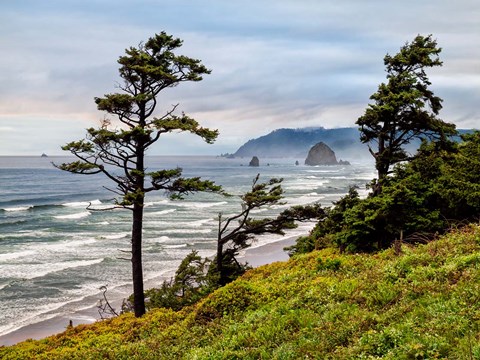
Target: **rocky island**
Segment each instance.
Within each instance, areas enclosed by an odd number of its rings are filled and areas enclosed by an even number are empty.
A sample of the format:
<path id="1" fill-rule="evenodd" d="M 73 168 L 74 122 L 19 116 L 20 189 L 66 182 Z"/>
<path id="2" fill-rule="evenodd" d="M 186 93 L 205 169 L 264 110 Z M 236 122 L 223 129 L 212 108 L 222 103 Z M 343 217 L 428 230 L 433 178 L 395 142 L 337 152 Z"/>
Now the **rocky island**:
<path id="1" fill-rule="evenodd" d="M 249 166 L 254 167 L 258 167 L 260 165 L 259 160 L 257 156 L 253 156 L 249 164 Z"/>
<path id="2" fill-rule="evenodd" d="M 316 144 L 309 150 L 308 155 L 305 161 L 305 165 L 315 166 L 318 165 L 350 165 L 349 161 L 342 161 L 344 160 L 337 161 L 336 156 L 333 150 L 327 145 L 323 141 Z"/>

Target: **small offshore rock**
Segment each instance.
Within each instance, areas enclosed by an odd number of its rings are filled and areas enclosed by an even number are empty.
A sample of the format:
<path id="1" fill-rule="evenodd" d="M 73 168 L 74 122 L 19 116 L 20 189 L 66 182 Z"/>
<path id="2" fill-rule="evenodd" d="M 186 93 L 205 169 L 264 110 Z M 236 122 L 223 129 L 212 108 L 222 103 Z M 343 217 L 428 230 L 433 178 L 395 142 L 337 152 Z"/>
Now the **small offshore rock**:
<path id="1" fill-rule="evenodd" d="M 249 166 L 255 167 L 259 167 L 260 163 L 259 164 L 259 160 L 257 156 L 253 156 L 249 164 Z"/>

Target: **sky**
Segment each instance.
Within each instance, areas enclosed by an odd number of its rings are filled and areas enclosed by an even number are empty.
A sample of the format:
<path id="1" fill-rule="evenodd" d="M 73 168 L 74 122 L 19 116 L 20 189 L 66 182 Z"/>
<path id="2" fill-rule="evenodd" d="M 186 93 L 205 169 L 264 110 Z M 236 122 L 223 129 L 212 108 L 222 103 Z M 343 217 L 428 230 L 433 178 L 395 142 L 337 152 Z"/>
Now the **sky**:
<path id="1" fill-rule="evenodd" d="M 413 40 L 415 36 L 432 34 L 442 49 L 443 67 L 428 70 L 433 92 L 444 100 L 441 118 L 462 128 L 480 128 L 480 2 L 476 0 L 220 0 L 18 0 L 12 1 L 2 0 L 0 7 L 0 155 L 66 155 L 60 148 L 66 143 L 84 138 L 86 128 L 97 127 L 106 114 L 97 110 L 93 99 L 118 90 L 118 59 L 128 47 L 137 45 L 157 33 L 164 31 L 185 41 L 177 53 L 200 59 L 213 72 L 200 82 L 184 83 L 159 95 L 159 114 L 178 102 L 178 109 L 195 118 L 203 126 L 219 130 L 220 134 L 215 144 L 209 145 L 192 135 L 174 133 L 164 137 L 149 150 L 154 155 L 214 155 L 234 151 L 246 141 L 280 128 L 323 127 L 327 128 L 352 127 L 368 105 L 370 96 L 385 79 L 384 55 L 397 53 L 402 45 Z"/>

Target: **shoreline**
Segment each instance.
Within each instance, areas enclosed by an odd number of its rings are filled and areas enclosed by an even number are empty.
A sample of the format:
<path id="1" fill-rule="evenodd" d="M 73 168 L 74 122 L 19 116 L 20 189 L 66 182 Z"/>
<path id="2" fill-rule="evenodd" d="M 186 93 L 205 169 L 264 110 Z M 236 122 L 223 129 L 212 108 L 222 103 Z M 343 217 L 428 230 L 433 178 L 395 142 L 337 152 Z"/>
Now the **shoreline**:
<path id="1" fill-rule="evenodd" d="M 31 324 L 21 327 L 6 334 L 0 336 L 0 346 L 10 346 L 29 339 L 33 339 L 38 340 L 64 332 L 71 320 L 74 326 L 93 323 L 100 320 L 97 305 L 99 299 L 98 295 L 92 296 L 92 306 L 71 312 L 59 315 L 55 315 L 50 318 Z M 294 244 L 298 236 L 290 236 L 273 242 L 246 249 L 244 254 L 238 258 L 242 262 L 246 262 L 253 267 L 257 267 L 279 261 L 286 261 L 290 258 L 283 248 Z M 146 288 L 152 287 L 164 280 L 170 278 L 169 276 L 146 280 Z M 115 297 L 116 300 L 111 301 L 112 307 L 117 308 L 120 306 L 123 299 Z M 107 299 L 109 294 L 107 292 Z"/>

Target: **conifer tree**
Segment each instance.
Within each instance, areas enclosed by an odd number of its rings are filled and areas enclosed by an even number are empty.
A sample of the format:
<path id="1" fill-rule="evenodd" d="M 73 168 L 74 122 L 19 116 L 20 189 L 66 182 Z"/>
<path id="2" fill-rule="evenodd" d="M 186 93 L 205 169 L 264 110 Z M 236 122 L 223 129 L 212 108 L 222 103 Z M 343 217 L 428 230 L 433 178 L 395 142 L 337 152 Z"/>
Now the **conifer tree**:
<path id="1" fill-rule="evenodd" d="M 455 125 L 443 121 L 437 117 L 442 107 L 442 99 L 434 94 L 429 88 L 431 84 L 426 73 L 427 68 L 442 66 L 439 56 L 441 50 L 431 35 L 425 36 L 418 35 L 411 43 L 406 43 L 395 56 L 385 55 L 384 62 L 387 73 L 387 83 L 381 83 L 377 91 L 369 98 L 375 102 L 367 107 L 364 114 L 356 122 L 360 127 L 361 141 L 370 144 L 375 144 L 375 149 L 369 145 L 370 152 L 374 158 L 378 176 L 377 183 L 374 187 L 374 194 L 380 193 L 382 183 L 394 164 L 411 159 L 404 147 L 415 139 L 445 140 L 447 136 L 456 134 Z"/>
<path id="2" fill-rule="evenodd" d="M 183 178 L 181 168 L 147 171 L 145 155 L 149 147 L 159 140 L 162 134 L 173 132 L 189 132 L 202 138 L 208 143 L 212 143 L 218 135 L 218 131 L 201 127 L 197 121 L 183 113 L 176 115 L 177 104 L 159 116 L 156 113 L 158 102 L 158 96 L 162 91 L 188 81 L 196 82 L 202 80 L 202 75 L 211 73 L 199 60 L 174 53 L 183 44 L 181 40 L 162 32 L 152 37 L 137 47 L 130 47 L 118 61 L 120 65 L 119 74 L 124 83 L 118 84 L 121 92 L 108 94 L 94 99 L 98 109 L 116 117 L 118 122 L 113 126 L 110 120 L 104 120 L 99 128 L 89 128 L 85 139 L 68 143 L 62 149 L 71 152 L 79 160 L 59 165 L 60 169 L 79 174 L 93 174 L 102 173 L 116 185 L 112 191 L 118 196 L 114 205 L 132 211 L 131 255 L 135 317 L 142 316 L 145 312 L 142 258 L 142 239 L 143 213 L 146 194 L 153 191 L 162 190 L 170 192 L 174 198 L 195 191 L 220 191 L 219 187 L 209 181 L 204 181 L 199 178 Z"/>
<path id="3" fill-rule="evenodd" d="M 319 203 L 301 206 L 290 207 L 283 211 L 275 218 L 266 217 L 262 218 L 256 218 L 251 215 L 256 210 L 286 203 L 282 202 L 283 196 L 282 179 L 273 178 L 266 182 L 259 182 L 259 173 L 254 179 L 250 190 L 241 196 L 241 203 L 242 211 L 237 214 L 224 218 L 219 213 L 218 222 L 217 245 L 216 256 L 209 272 L 216 273 L 218 285 L 222 286 L 238 276 L 245 270 L 245 266 L 240 265 L 236 259 L 240 251 L 249 247 L 256 236 L 264 234 L 274 234 L 285 235 L 285 230 L 297 227 L 296 221 L 305 221 L 324 218 L 325 212 Z"/>

